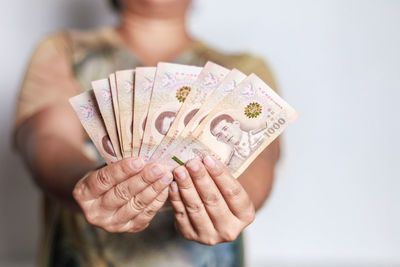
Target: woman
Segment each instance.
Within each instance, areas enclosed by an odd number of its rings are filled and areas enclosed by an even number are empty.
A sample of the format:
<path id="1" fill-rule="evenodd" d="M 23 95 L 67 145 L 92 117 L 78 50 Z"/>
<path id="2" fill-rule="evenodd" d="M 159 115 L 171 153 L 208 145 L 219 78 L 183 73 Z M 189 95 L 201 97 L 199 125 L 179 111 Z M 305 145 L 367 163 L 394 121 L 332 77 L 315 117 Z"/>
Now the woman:
<path id="1" fill-rule="evenodd" d="M 84 32 L 70 31 L 57 33 L 46 38 L 36 47 L 27 70 L 18 101 L 15 131 L 17 146 L 38 185 L 44 193 L 44 213 L 45 223 L 40 251 L 39 266 L 241 266 L 243 262 L 241 232 L 254 218 L 254 212 L 263 204 L 269 193 L 272 184 L 274 167 L 279 157 L 279 147 L 278 140 L 272 143 L 236 181 L 217 160 L 207 156 L 203 161 L 193 160 L 170 173 L 159 163 L 145 165 L 142 160 L 137 158 L 125 159 L 110 166 L 100 168 L 101 162 L 94 157 L 93 148 L 69 104 L 67 99 L 89 88 L 90 81 L 101 78 L 116 70 L 155 64 L 160 61 L 164 61 L 203 66 L 208 59 L 229 68 L 236 67 L 247 73 L 254 72 L 274 88 L 274 83 L 266 66 L 261 59 L 246 54 L 230 55 L 213 50 L 202 43 L 190 38 L 185 28 L 185 14 L 190 4 L 190 0 L 127 0 L 122 3 L 113 1 L 119 9 L 121 20 L 117 27 Z M 159 211 L 169 195 L 173 210 Z"/>

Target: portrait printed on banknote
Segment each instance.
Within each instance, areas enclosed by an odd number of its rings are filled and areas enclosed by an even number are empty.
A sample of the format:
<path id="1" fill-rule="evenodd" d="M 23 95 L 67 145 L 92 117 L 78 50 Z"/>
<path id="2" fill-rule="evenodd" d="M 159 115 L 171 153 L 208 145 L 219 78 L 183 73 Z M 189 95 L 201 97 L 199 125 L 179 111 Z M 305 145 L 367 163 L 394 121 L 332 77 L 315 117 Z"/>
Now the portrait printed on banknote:
<path id="1" fill-rule="evenodd" d="M 205 65 L 191 87 L 184 87 L 185 91 L 181 94 L 176 95 L 178 99 L 182 104 L 179 110 L 175 115 L 175 117 L 164 137 L 151 157 L 153 161 L 159 158 L 176 144 L 176 139 L 203 104 L 207 97 L 209 95 L 217 88 L 220 83 L 229 72 L 229 70 L 219 65 L 209 61 Z"/>
<path id="2" fill-rule="evenodd" d="M 229 148 L 229 154 L 226 158 L 224 164 L 233 168 L 240 166 L 250 155 L 264 140 L 267 136 L 265 129 L 267 125 L 264 126 L 257 129 L 243 129 L 240 121 L 228 114 L 224 113 L 213 118 L 210 124 L 210 133 L 215 137 L 217 141 L 226 144 Z"/>

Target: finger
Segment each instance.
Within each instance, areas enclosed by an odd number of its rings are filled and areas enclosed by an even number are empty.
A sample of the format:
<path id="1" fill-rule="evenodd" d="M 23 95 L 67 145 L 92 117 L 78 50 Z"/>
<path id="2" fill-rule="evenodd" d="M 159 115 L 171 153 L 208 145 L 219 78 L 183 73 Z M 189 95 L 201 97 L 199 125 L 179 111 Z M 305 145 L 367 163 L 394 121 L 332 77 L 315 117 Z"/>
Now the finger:
<path id="1" fill-rule="evenodd" d="M 146 228 L 157 213 L 163 206 L 168 197 L 168 186 L 167 185 L 162 191 L 143 211 L 142 213 L 130 220 L 126 223 L 123 229 L 124 232 L 138 232 L 143 230 Z"/>
<path id="2" fill-rule="evenodd" d="M 191 159 L 186 165 L 188 171 L 191 177 L 195 187 L 201 199 L 205 206 L 207 212 L 214 226 L 218 230 L 225 229 L 227 224 L 232 225 L 237 219 L 232 213 L 220 192 L 218 188 L 208 173 L 204 165 L 197 159 Z"/>
<path id="3" fill-rule="evenodd" d="M 168 186 L 172 181 L 173 177 L 171 172 L 166 172 L 164 176 L 153 183 L 149 185 L 140 192 L 134 196 L 121 207 L 117 210 L 113 216 L 113 221 L 116 223 L 120 223 L 127 222 L 131 220 L 140 214 L 145 212 L 149 207 L 149 206 L 158 196 L 158 195 L 162 193 L 164 189 L 168 188 Z"/>
<path id="4" fill-rule="evenodd" d="M 128 202 L 132 198 L 149 186 L 162 187 L 160 191 L 167 186 L 162 181 L 163 177 L 167 174 L 167 170 L 162 166 L 154 163 L 146 165 L 142 171 L 136 175 L 116 185 L 102 196 L 101 203 L 100 202 L 101 207 L 110 210 L 116 209 L 122 206 Z M 155 184 L 155 182 L 159 182 Z"/>
<path id="5" fill-rule="evenodd" d="M 84 187 L 85 185 L 88 189 L 86 192 L 90 193 L 86 197 L 92 198 L 96 198 L 109 190 L 115 185 L 127 179 L 140 172 L 144 166 L 144 162 L 139 158 L 127 158 L 102 168 L 90 174 L 84 182 Z"/>
<path id="6" fill-rule="evenodd" d="M 215 230 L 213 225 L 206 211 L 203 203 L 193 183 L 185 166 L 178 166 L 174 171 L 175 180 L 177 184 L 182 201 L 184 204 L 186 211 L 195 231 L 200 235 L 203 235 Z"/>
<path id="7" fill-rule="evenodd" d="M 169 191 L 170 201 L 174 211 L 175 223 L 177 229 L 186 239 L 193 240 L 195 239 L 196 234 L 186 211 L 185 206 L 181 199 L 179 192 L 178 187 L 175 181 L 173 181 L 169 187 Z"/>
<path id="8" fill-rule="evenodd" d="M 220 161 L 211 156 L 206 156 L 203 160 L 205 166 L 208 172 L 215 183 L 233 214 L 240 219 L 246 217 L 250 214 L 254 213 L 254 208 L 252 203 L 247 193 L 241 185 L 229 172 L 222 164 Z"/>

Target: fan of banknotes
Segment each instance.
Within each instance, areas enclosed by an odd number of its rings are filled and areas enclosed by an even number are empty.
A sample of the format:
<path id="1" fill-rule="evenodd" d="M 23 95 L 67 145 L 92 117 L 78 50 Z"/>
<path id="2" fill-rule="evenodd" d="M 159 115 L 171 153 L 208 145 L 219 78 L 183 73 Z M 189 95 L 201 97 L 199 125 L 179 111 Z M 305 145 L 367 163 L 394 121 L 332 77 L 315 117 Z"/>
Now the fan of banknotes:
<path id="1" fill-rule="evenodd" d="M 159 161 L 172 169 L 195 157 L 201 158 L 209 154 L 221 160 L 235 177 L 239 176 L 260 153 L 292 122 L 298 117 L 296 111 L 255 74 L 246 75 L 236 69 L 230 70 L 212 62 L 207 62 L 204 67 L 167 63 L 158 63 L 157 67 L 139 67 L 135 69 L 115 71 L 106 78 L 91 82 L 92 89 L 71 98 L 70 102 L 88 135 L 107 164 L 129 157 L 136 156 L 142 157 L 146 161 Z"/>

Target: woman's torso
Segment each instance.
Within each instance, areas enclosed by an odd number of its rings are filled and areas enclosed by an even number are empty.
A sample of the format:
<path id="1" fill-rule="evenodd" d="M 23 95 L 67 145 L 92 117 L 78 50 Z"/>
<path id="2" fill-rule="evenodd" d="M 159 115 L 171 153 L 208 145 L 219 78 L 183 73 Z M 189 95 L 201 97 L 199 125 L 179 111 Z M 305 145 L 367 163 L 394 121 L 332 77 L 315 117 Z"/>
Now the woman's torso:
<path id="1" fill-rule="evenodd" d="M 63 208 L 56 203 L 46 200 L 46 227 L 42 244 L 41 263 L 45 266 L 243 266 L 243 249 L 241 235 L 235 242 L 220 244 L 216 246 L 206 246 L 198 243 L 185 240 L 175 231 L 172 211 L 163 211 L 158 213 L 147 229 L 138 233 L 109 233 L 87 223 L 82 214 L 75 213 Z M 90 81 L 106 77 L 112 72 L 123 69 L 131 69 L 141 65 L 140 61 L 127 49 L 120 42 L 114 30 L 110 29 L 102 29 L 97 31 L 87 32 L 68 32 L 58 34 L 50 38 L 59 38 L 67 46 L 74 77 L 78 82 L 82 91 L 90 89 Z M 190 48 L 182 52 L 171 61 L 177 63 L 202 66 L 209 60 L 229 68 L 237 67 L 247 74 L 254 72 L 267 81 L 273 82 L 267 67 L 260 59 L 246 54 L 234 55 L 227 55 L 214 50 L 199 42 L 195 42 Z M 89 146 L 83 149 L 91 147 L 89 139 Z"/>

